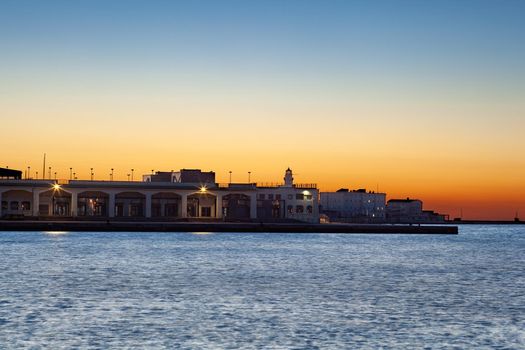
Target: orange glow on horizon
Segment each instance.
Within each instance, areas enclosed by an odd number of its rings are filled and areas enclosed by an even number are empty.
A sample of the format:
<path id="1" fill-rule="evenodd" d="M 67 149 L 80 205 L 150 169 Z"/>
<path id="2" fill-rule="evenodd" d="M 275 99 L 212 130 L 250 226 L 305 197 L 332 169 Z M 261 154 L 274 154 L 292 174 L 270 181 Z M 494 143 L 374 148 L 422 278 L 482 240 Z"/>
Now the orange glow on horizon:
<path id="1" fill-rule="evenodd" d="M 202 153 L 189 153 L 170 156 L 166 153 L 155 152 L 155 157 L 147 155 L 148 149 L 132 157 L 126 153 L 114 158 L 110 155 L 94 160 L 99 153 L 91 156 L 91 161 L 81 161 L 82 157 L 72 157 L 64 153 L 63 158 L 59 158 L 52 153 L 47 152 L 47 166 L 52 166 L 52 172 L 57 171 L 59 179 L 70 179 L 70 166 L 78 179 L 90 179 L 90 167 L 94 167 L 94 180 L 110 180 L 111 168 L 114 168 L 114 180 L 126 181 L 132 167 L 134 168 L 134 181 L 142 181 L 142 174 L 150 174 L 151 170 L 160 171 L 178 170 L 182 168 L 199 168 L 205 171 L 215 171 L 217 183 L 227 183 L 229 179 L 229 171 L 232 170 L 232 182 L 248 182 L 249 175 L 252 182 L 283 182 L 284 170 L 290 166 L 294 172 L 295 183 L 317 183 L 320 191 L 334 191 L 340 188 L 358 189 L 365 188 L 370 191 L 387 192 L 387 199 L 411 197 L 423 200 L 424 209 L 449 214 L 451 218 L 459 217 L 461 212 L 463 219 L 479 219 L 512 220 L 517 213 L 525 217 L 525 190 L 520 175 L 524 173 L 519 164 L 504 160 L 499 160 L 499 167 L 493 159 L 487 162 L 450 160 L 438 162 L 431 159 L 398 159 L 393 160 L 388 157 L 376 157 L 368 159 L 361 157 L 347 157 L 345 162 L 335 160 L 341 155 L 324 156 L 316 153 L 311 156 L 304 154 L 295 154 L 289 157 L 281 154 L 265 154 L 256 150 L 253 157 L 245 156 L 243 150 L 229 156 L 219 157 L 220 150 L 211 150 L 209 155 Z M 30 164 L 32 178 L 40 167 L 41 176 L 42 161 L 33 156 Z M 5 165 L 15 169 L 26 170 L 28 166 L 16 160 Z"/>

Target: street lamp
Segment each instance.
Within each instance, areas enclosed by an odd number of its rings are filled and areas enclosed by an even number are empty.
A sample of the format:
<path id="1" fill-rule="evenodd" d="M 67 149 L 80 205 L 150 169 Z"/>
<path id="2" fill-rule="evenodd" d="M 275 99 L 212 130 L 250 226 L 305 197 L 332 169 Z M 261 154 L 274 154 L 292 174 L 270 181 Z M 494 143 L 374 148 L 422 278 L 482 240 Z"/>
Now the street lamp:
<path id="1" fill-rule="evenodd" d="M 49 166 L 48 171 L 48 179 L 51 179 L 51 166 Z"/>
<path id="2" fill-rule="evenodd" d="M 27 173 L 27 178 L 31 178 L 30 173 L 30 166 L 28 166 L 27 170 L 28 168 Z"/>
<path id="3" fill-rule="evenodd" d="M 134 176 L 134 169 L 131 169 L 131 181 L 133 181 L 133 176 L 134 178 L 133 174 Z"/>
<path id="4" fill-rule="evenodd" d="M 73 179 L 76 180 L 77 179 L 76 176 L 76 172 L 73 172 Z"/>
<path id="5" fill-rule="evenodd" d="M 89 168 L 91 169 L 91 181 L 93 181 L 94 177 L 94 175 L 93 168 Z"/>
<path id="6" fill-rule="evenodd" d="M 56 181 L 57 177 L 57 172 L 54 172 L 54 178 Z"/>
<path id="7" fill-rule="evenodd" d="M 248 171 L 248 183 L 250 183 L 251 171 Z"/>
<path id="8" fill-rule="evenodd" d="M 72 167 L 68 168 L 70 169 L 70 179 L 71 181 L 73 176 L 72 173 Z"/>
<path id="9" fill-rule="evenodd" d="M 114 169 L 115 168 L 111 168 L 111 172 L 110 177 L 111 181 L 113 181 Z"/>
<path id="10" fill-rule="evenodd" d="M 127 180 L 130 181 L 130 175 L 128 172 L 127 176 Z"/>
<path id="11" fill-rule="evenodd" d="M 232 172 L 230 169 L 229 174 L 229 182 L 231 185 L 232 179 Z"/>

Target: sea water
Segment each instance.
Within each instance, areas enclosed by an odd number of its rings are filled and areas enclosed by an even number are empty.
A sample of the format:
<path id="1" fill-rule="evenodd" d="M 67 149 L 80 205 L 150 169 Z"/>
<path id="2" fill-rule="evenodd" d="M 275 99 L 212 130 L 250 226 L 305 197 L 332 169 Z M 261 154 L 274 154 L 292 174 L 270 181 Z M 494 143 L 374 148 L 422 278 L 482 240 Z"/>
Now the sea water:
<path id="1" fill-rule="evenodd" d="M 93 348 L 250 349 L 345 349 L 386 347 L 403 349 L 440 348 L 525 348 L 525 226 L 465 226 L 460 227 L 460 235 L 387 235 L 219 233 L 164 233 L 0 232 L 0 348 Z"/>

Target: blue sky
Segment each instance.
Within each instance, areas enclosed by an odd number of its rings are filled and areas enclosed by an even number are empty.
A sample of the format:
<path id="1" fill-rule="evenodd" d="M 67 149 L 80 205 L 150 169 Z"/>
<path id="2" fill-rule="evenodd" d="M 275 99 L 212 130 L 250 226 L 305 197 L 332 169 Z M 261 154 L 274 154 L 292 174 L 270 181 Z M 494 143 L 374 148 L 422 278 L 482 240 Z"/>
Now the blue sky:
<path id="1" fill-rule="evenodd" d="M 522 74 L 520 68 L 525 56 L 524 2 L 520 1 L 184 1 L 4 1 L 0 5 L 0 42 L 3 47 L 4 64 L 18 65 L 21 61 L 32 67 L 58 71 L 80 63 L 96 69 L 115 66 L 148 71 L 157 70 L 169 72 L 190 69 L 237 75 L 239 71 L 248 74 L 272 74 L 301 73 L 306 75 L 385 74 L 389 76 L 403 75 L 409 78 L 413 75 L 482 74 L 491 79 Z"/>

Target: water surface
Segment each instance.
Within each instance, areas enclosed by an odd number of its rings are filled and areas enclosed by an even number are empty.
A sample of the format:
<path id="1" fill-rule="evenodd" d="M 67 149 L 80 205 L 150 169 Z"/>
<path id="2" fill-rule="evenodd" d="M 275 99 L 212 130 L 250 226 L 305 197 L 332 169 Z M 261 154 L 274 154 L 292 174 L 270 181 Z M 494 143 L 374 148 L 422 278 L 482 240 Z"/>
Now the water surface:
<path id="1" fill-rule="evenodd" d="M 210 349 L 231 348 L 319 349 L 388 347 L 401 349 L 420 348 L 525 348 L 525 226 L 462 226 L 458 236 L 395 235 L 188 233 L 114 233 L 0 232 L 0 348 L 206 348 Z"/>

